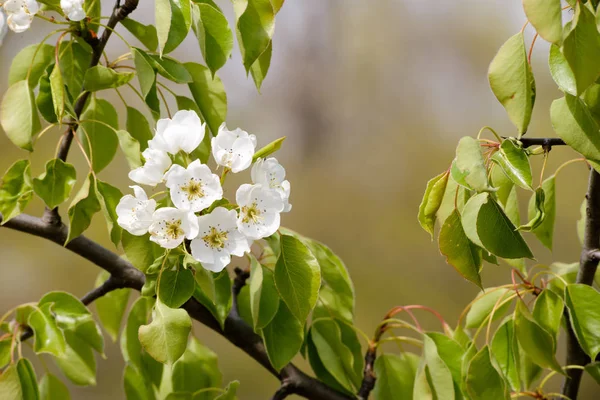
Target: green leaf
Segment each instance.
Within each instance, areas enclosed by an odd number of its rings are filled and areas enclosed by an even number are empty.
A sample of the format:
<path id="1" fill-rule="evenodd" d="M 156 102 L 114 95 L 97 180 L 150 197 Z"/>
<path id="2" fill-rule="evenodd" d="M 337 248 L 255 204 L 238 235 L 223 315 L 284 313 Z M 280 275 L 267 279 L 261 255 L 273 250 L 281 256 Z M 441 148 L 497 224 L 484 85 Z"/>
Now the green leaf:
<path id="1" fill-rule="evenodd" d="M 510 307 L 511 302 L 508 302 L 500 306 L 500 304 L 509 298 L 511 293 L 508 289 L 502 288 L 488 288 L 487 291 L 481 292 L 467 313 L 465 326 L 468 328 L 477 328 L 488 321 L 487 317 L 491 314 L 492 310 L 497 307 L 494 313 L 493 320 L 497 320 L 503 317 Z"/>
<path id="2" fill-rule="evenodd" d="M 33 92 L 26 79 L 12 84 L 4 94 L 0 108 L 0 123 L 6 134 L 13 144 L 21 148 L 29 151 L 33 151 L 32 142 L 32 138 L 41 128 L 40 122 L 35 103 Z"/>
<path id="3" fill-rule="evenodd" d="M 453 179 L 460 184 L 476 191 L 487 191 L 492 189 L 489 185 L 487 174 L 487 170 L 480 147 L 479 141 L 471 137 L 462 137 L 456 149 L 456 158 L 452 166 L 451 171 Z"/>
<path id="4" fill-rule="evenodd" d="M 100 204 L 107 223 L 109 234 L 112 241 L 117 248 L 120 241 L 121 241 L 122 229 L 117 222 L 118 216 L 116 213 L 116 207 L 123 196 L 122 192 L 117 188 L 107 183 L 97 179 L 96 184 L 97 193 Z"/>
<path id="5" fill-rule="evenodd" d="M 67 105 L 68 101 L 67 92 L 66 93 L 63 77 L 60 68 L 54 67 L 49 76 L 49 80 L 51 92 L 52 101 L 54 109 L 54 112 L 58 121 L 62 121 L 63 118 L 67 109 L 72 107 Z"/>
<path id="6" fill-rule="evenodd" d="M 255 152 L 253 156 L 253 163 L 259 158 L 265 158 L 274 153 L 280 149 L 286 137 L 285 136 L 280 138 L 273 141 Z"/>
<path id="7" fill-rule="evenodd" d="M 192 77 L 193 82 L 188 85 L 194 99 L 200 110 L 202 118 L 207 124 L 214 137 L 218 132 L 219 126 L 225 121 L 227 113 L 227 99 L 224 87 L 221 79 L 217 76 L 212 77 L 210 70 L 205 66 L 195 63 L 185 63 L 184 65 Z"/>
<path id="8" fill-rule="evenodd" d="M 118 137 L 120 147 L 125 156 L 127 162 L 131 170 L 140 167 L 143 165 L 141 157 L 141 153 L 140 144 L 135 138 L 133 138 L 129 132 L 123 130 L 119 130 L 116 132 Z"/>
<path id="9" fill-rule="evenodd" d="M 69 400 L 71 399 L 68 388 L 64 384 L 64 383 L 52 374 L 46 374 L 42 379 L 39 386 L 40 394 L 40 400 Z"/>
<path id="10" fill-rule="evenodd" d="M 564 40 L 563 45 L 563 53 L 574 74 L 577 90 L 577 94 L 581 94 L 597 79 L 600 74 L 600 65 L 597 61 L 596 55 L 600 52 L 600 33 L 597 28 L 595 15 L 586 7 L 579 2 L 576 7 L 571 30 Z"/>
<path id="11" fill-rule="evenodd" d="M 321 277 L 319 265 L 317 261 L 310 251 L 300 240 L 288 235 L 281 235 L 281 252 L 274 271 L 274 276 L 275 284 L 281 297 L 295 317 L 301 321 L 305 321 L 311 311 L 314 307 L 317 301 Z"/>
<path id="12" fill-rule="evenodd" d="M 517 128 L 520 135 L 526 132 L 530 121 L 536 95 L 535 82 L 531 67 L 528 62 L 522 31 L 508 39 L 501 47 L 491 63 L 488 72 L 488 78 L 493 93 L 506 110 L 510 119 Z"/>
<path id="13" fill-rule="evenodd" d="M 58 327 L 55 319 L 52 313 L 53 304 L 47 303 L 37 308 L 29 315 L 28 324 L 33 330 L 35 339 L 34 350 L 37 353 L 46 353 L 54 355 L 56 357 L 60 357 L 66 352 L 66 342 L 63 334 Z"/>
<path id="14" fill-rule="evenodd" d="M 512 140 L 506 139 L 501 144 L 499 152 L 495 153 L 492 160 L 498 163 L 498 164 L 510 180 L 517 185 L 527 190 L 532 190 L 532 175 L 529 160 L 525 150 L 521 145 L 516 143 Z"/>
<path id="15" fill-rule="evenodd" d="M 600 352 L 600 337 L 598 333 L 600 330 L 600 293 L 592 287 L 581 284 L 571 284 L 566 287 L 565 294 L 565 301 L 569 311 L 570 317 L 571 325 L 583 350 L 594 360 Z"/>
<path id="16" fill-rule="evenodd" d="M 50 292 L 43 296 L 39 303 L 40 308 L 46 304 L 54 304 L 53 310 L 58 326 L 66 332 L 73 332 L 85 345 L 90 346 L 103 355 L 104 347 L 104 339 L 98 326 L 93 319 L 92 315 L 85 305 L 78 299 L 69 293 L 56 291 Z"/>
<path id="17" fill-rule="evenodd" d="M 421 226 L 426 232 L 430 233 L 432 240 L 433 238 L 436 219 L 436 215 L 442 203 L 443 198 L 447 185 L 449 177 L 449 172 L 447 171 L 428 181 L 425 193 L 419 208 L 418 219 Z"/>
<path id="18" fill-rule="evenodd" d="M 70 95 L 74 98 L 77 98 L 83 86 L 83 82 L 85 74 L 90 65 L 92 55 L 91 53 L 91 49 L 86 48 L 78 42 L 72 41 L 67 42 L 62 42 L 59 49 L 59 64 L 63 79 L 69 90 Z"/>
<path id="19" fill-rule="evenodd" d="M 76 385 L 87 386 L 96 384 L 96 363 L 92 349 L 88 344 L 72 332 L 68 330 L 64 332 L 67 346 L 65 355 L 61 358 L 55 358 L 54 361 L 66 377 Z"/>
<path id="20" fill-rule="evenodd" d="M 491 352 L 495 359 L 502 374 L 507 380 L 513 390 L 519 391 L 521 386 L 518 365 L 518 347 L 514 331 L 514 321 L 511 319 L 507 319 L 499 327 L 493 337 L 491 345 Z"/>
<path id="21" fill-rule="evenodd" d="M 296 319 L 283 301 L 280 301 L 277 313 L 270 323 L 260 331 L 271 365 L 278 371 L 288 364 L 299 351 L 302 346 L 304 339 L 304 334 L 303 323 Z"/>
<path id="22" fill-rule="evenodd" d="M 454 381 L 455 391 L 456 395 L 460 393 L 460 386 L 462 382 L 462 376 L 461 372 L 462 364 L 462 358 L 465 352 L 462 346 L 458 342 L 442 333 L 436 332 L 431 332 L 426 334 L 428 338 L 434 342 L 438 355 L 448 368 Z"/>
<path id="23" fill-rule="evenodd" d="M 151 385 L 141 372 L 129 364 L 125 366 L 124 375 L 124 389 L 127 400 L 155 400 L 155 396 Z"/>
<path id="24" fill-rule="evenodd" d="M 8 75 L 8 85 L 11 86 L 16 83 L 23 80 L 27 80 L 32 90 L 36 87 L 40 78 L 48 66 L 54 61 L 55 49 L 52 45 L 41 43 L 43 44 L 34 44 L 24 48 L 13 58 Z"/>
<path id="25" fill-rule="evenodd" d="M 545 193 L 542 187 L 536 189 L 535 194 L 533 215 L 530 215 L 530 219 L 527 224 L 519 226 L 518 230 L 527 232 L 532 231 L 539 227 L 545 219 Z"/>
<path id="26" fill-rule="evenodd" d="M 90 226 L 93 216 L 100 211 L 100 205 L 96 191 L 96 185 L 94 176 L 90 173 L 83 185 L 73 200 L 68 210 L 69 222 L 69 231 L 67 239 L 65 243 L 69 243 L 73 239 L 79 236 Z"/>
<path id="27" fill-rule="evenodd" d="M 8 400 L 23 400 L 23 393 L 21 388 L 21 384 L 18 371 L 16 365 L 10 365 L 0 376 L 0 398 Z"/>
<path id="28" fill-rule="evenodd" d="M 439 238 L 439 247 L 440 251 L 446 258 L 446 262 L 455 268 L 459 274 L 469 281 L 482 288 L 480 273 L 482 266 L 482 258 L 481 249 L 472 243 L 467 237 L 463 229 L 460 215 L 457 209 L 446 220 L 440 231 Z"/>
<path id="29" fill-rule="evenodd" d="M 181 357 L 186 350 L 188 337 L 191 330 L 191 319 L 185 310 L 181 309 L 173 309 L 165 305 L 158 299 L 154 307 L 152 323 L 139 327 L 139 339 L 142 346 L 155 360 L 165 364 L 171 365 Z"/>
<path id="30" fill-rule="evenodd" d="M 250 68 L 267 49 L 271 42 L 275 27 L 275 13 L 270 0 L 235 0 L 233 3 L 237 21 L 236 23 L 238 40 L 242 57 L 246 72 L 249 72 Z"/>
<path id="31" fill-rule="evenodd" d="M 349 348 L 342 342 L 341 332 L 336 322 L 332 319 L 319 319 L 313 323 L 309 333 L 320 358 L 322 364 L 340 385 L 351 392 L 357 391 L 361 381 L 361 377 L 355 374 L 353 367 L 353 355 Z"/>
<path id="32" fill-rule="evenodd" d="M 545 330 L 550 333 L 555 343 L 557 343 L 564 307 L 564 303 L 560 296 L 550 290 L 543 290 L 541 294 L 536 299 L 532 313 L 534 320 Z"/>
<path id="33" fill-rule="evenodd" d="M 98 317 L 102 325 L 114 342 L 117 340 L 122 320 L 129 300 L 131 289 L 126 288 L 114 290 L 106 294 L 95 301 Z M 98 276 L 95 283 L 95 287 L 99 287 L 109 278 L 110 274 L 103 270 Z"/>
<path id="34" fill-rule="evenodd" d="M 195 338 L 191 337 L 188 344 L 187 349 L 183 355 L 173 366 L 171 378 L 172 388 L 174 392 L 187 392 L 194 393 L 202 389 L 218 387 L 222 386 L 222 376 L 219 370 L 217 355 L 208 348 L 203 345 Z M 215 397 L 214 393 L 208 393 L 198 394 L 193 398 L 196 400 L 212 399 Z"/>
<path id="35" fill-rule="evenodd" d="M 503 378 L 493 365 L 489 349 L 486 345 L 473 357 L 469 365 L 465 380 L 469 398 L 474 400 L 503 399 L 510 399 L 509 393 L 505 385 Z"/>
<path id="36" fill-rule="evenodd" d="M 51 123 L 57 123 L 58 121 L 54 107 L 54 103 L 52 97 L 52 90 L 50 82 L 50 76 L 55 67 L 55 64 L 50 64 L 39 80 L 39 85 L 38 94 L 36 98 L 36 105 L 39 112 L 45 120 Z"/>
<path id="37" fill-rule="evenodd" d="M 449 368 L 439 355 L 437 347 L 434 341 L 426 335 L 423 337 L 424 343 L 423 352 L 425 361 L 427 366 L 427 371 L 430 376 L 429 382 L 431 390 L 435 393 L 435 398 L 446 399 L 453 399 L 455 396 L 455 390 L 452 375 Z"/>
<path id="38" fill-rule="evenodd" d="M 594 362 L 585 366 L 585 370 L 599 385 L 600 383 L 600 362 Z"/>
<path id="39" fill-rule="evenodd" d="M 233 35 L 228 25 L 227 20 L 221 11 L 209 4 L 198 3 L 200 4 L 192 4 L 192 14 L 193 20 L 192 27 L 197 38 L 203 56 L 207 66 L 211 71 L 213 75 L 223 66 L 231 55 L 233 47 Z"/>
<path id="40" fill-rule="evenodd" d="M 598 135 L 599 127 L 588 109 L 581 99 L 565 93 L 565 97 L 553 101 L 550 112 L 552 125 L 559 137 L 575 150 L 583 155 L 591 164 L 596 170 L 600 169 L 600 138 Z"/>
<path id="41" fill-rule="evenodd" d="M 138 110 L 132 107 L 127 107 L 127 121 L 126 125 L 127 131 L 138 143 L 139 149 L 140 152 L 145 150 L 148 146 L 147 142 L 153 138 L 153 132 L 147 118 Z M 121 146 L 123 148 L 122 143 Z"/>
<path id="42" fill-rule="evenodd" d="M 152 51 L 156 51 L 158 44 L 157 29 L 152 25 L 144 25 L 130 18 L 126 18 L 120 23 L 149 50 Z"/>
<path id="43" fill-rule="evenodd" d="M 157 33 L 159 52 L 162 54 L 168 39 L 171 26 L 171 20 L 172 16 L 171 3 L 169 0 L 157 0 L 155 3 L 155 22 Z"/>
<path id="44" fill-rule="evenodd" d="M 259 57 L 255 63 L 251 66 L 250 71 L 256 87 L 259 93 L 263 82 L 266 78 L 266 76 L 270 67 L 272 55 L 272 40 L 268 46 L 265 50 Z"/>
<path id="45" fill-rule="evenodd" d="M 156 73 L 154 69 L 154 62 L 152 58 L 142 50 L 134 47 L 131 48 L 131 49 L 142 95 L 146 100 L 156 83 Z"/>
<path id="46" fill-rule="evenodd" d="M 554 45 L 550 46 L 549 58 L 548 62 L 552 78 L 563 92 L 573 95 L 577 95 L 577 88 L 573 72 L 567 60 L 558 46 Z"/>
<path id="47" fill-rule="evenodd" d="M 545 199 L 543 206 L 545 217 L 539 226 L 532 230 L 533 232 L 543 245 L 549 249 L 552 250 L 554 227 L 556 215 L 556 190 L 555 185 L 556 179 L 555 174 L 543 181 L 541 188 L 543 189 L 545 195 Z M 536 197 L 532 196 L 529 203 L 529 219 L 533 219 L 536 211 Z"/>
<path id="48" fill-rule="evenodd" d="M 533 255 L 527 244 L 500 206 L 488 193 L 482 193 L 472 197 L 464 207 L 461 221 L 466 235 L 471 241 L 493 254 L 499 257 L 512 259 L 517 258 L 529 258 L 533 259 Z"/>
<path id="49" fill-rule="evenodd" d="M 399 355 L 386 353 L 377 357 L 374 366 L 375 373 L 377 377 L 373 393 L 375 398 L 380 400 L 411 399 L 413 394 L 413 387 L 419 358 L 411 353 L 406 352 Z"/>
<path id="50" fill-rule="evenodd" d="M 587 203 L 586 199 L 584 199 L 580 207 L 580 219 L 578 220 L 576 225 L 577 229 L 577 234 L 581 245 L 583 245 L 584 241 L 585 232 L 585 228 L 587 217 Z"/>
<path id="51" fill-rule="evenodd" d="M 132 72 L 118 72 L 113 69 L 105 67 L 101 65 L 97 65 L 87 70 L 84 77 L 83 85 L 85 90 L 92 92 L 119 87 L 124 85 L 131 81 L 136 74 Z"/>
<path id="52" fill-rule="evenodd" d="M 138 336 L 139 328 L 147 323 L 149 314 L 151 310 L 155 300 L 149 297 L 139 297 L 133 304 L 127 317 L 126 323 L 121 336 L 120 342 L 121 352 L 125 361 L 135 367 L 139 371 L 143 371 L 142 348 Z"/>
<path id="53" fill-rule="evenodd" d="M 135 236 L 130 234 L 126 231 L 123 231 L 121 241 L 127 259 L 138 269 L 144 273 L 153 263 L 161 251 L 160 247 L 155 243 L 150 241 L 148 235 L 140 236 Z"/>
<path id="54" fill-rule="evenodd" d="M 239 386 L 239 381 L 233 381 L 229 383 L 225 389 L 225 392 L 216 397 L 215 400 L 233 400 L 237 399 L 236 395 L 237 391 L 237 389 Z M 193 400 L 196 400 L 195 396 Z"/>
<path id="55" fill-rule="evenodd" d="M 232 307 L 231 284 L 231 280 L 226 270 L 219 273 L 214 273 L 206 270 L 195 262 L 193 262 L 196 266 L 196 273 L 195 277 L 197 285 L 193 296 L 210 311 L 223 328 L 226 319 Z M 187 257 L 184 263 L 189 263 L 191 258 Z"/>
<path id="56" fill-rule="evenodd" d="M 183 84 L 192 82 L 192 78 L 190 74 L 184 66 L 178 61 L 173 58 L 166 56 L 159 57 L 155 55 L 149 57 L 151 57 L 154 66 L 159 74 L 168 79 L 176 83 Z"/>
<path id="57" fill-rule="evenodd" d="M 14 163 L 5 173 L 0 182 L 0 212 L 2 215 L 2 219 L 1 223 L 4 224 L 13 218 L 22 213 L 30 201 L 33 195 L 33 189 L 30 168 L 30 164 L 29 160 L 19 160 Z"/>
<path id="58" fill-rule="evenodd" d="M 527 18 L 540 36 L 549 42 L 554 43 L 560 42 L 562 39 L 562 17 L 561 2 L 558 0 L 524 0 L 523 5 Z"/>
<path id="59" fill-rule="evenodd" d="M 101 0 L 86 0 L 83 6 L 86 16 L 91 19 L 95 20 L 99 20 L 101 16 L 102 9 Z M 90 28 L 97 33 L 100 27 L 98 24 L 90 24 Z"/>
<path id="60" fill-rule="evenodd" d="M 551 334 L 541 327 L 534 319 L 530 312 L 522 301 L 517 301 L 514 317 L 515 325 L 515 333 L 519 343 L 524 351 L 535 363 L 544 368 L 550 368 L 562 374 L 562 368 L 555 358 L 556 346 L 555 342 Z"/>
<path id="61" fill-rule="evenodd" d="M 35 371 L 30 361 L 24 358 L 20 358 L 16 364 L 16 368 L 18 375 L 20 383 L 20 391 L 22 397 L 18 397 L 18 399 L 27 400 L 38 400 L 40 397 Z M 2 394 L 2 389 L 0 389 L 0 394 Z"/>
<path id="62" fill-rule="evenodd" d="M 186 37 L 191 25 L 191 17 L 190 0 L 182 0 L 178 1 L 170 0 L 157 0 L 155 3 L 155 17 L 158 40 L 158 45 L 160 54 L 166 54 L 177 48 Z"/>
<path id="63" fill-rule="evenodd" d="M 165 305 L 171 308 L 180 308 L 185 302 L 191 298 L 195 288 L 195 284 L 194 275 L 191 270 L 179 265 L 174 265 L 173 267 L 165 268 L 160 275 L 159 279 L 158 296 L 161 302 Z"/>
<path id="64" fill-rule="evenodd" d="M 279 306 L 279 294 L 276 289 L 272 271 L 259 263 L 254 256 L 250 255 L 251 265 L 251 271 L 248 283 L 250 300 L 250 306 L 253 324 L 255 331 L 263 328 L 270 323 L 276 314 Z"/>
<path id="65" fill-rule="evenodd" d="M 81 123 L 77 132 L 78 136 L 87 155 L 90 159 L 95 172 L 99 172 L 105 168 L 113 159 L 119 146 L 119 142 L 116 133 L 118 126 L 118 115 L 111 103 L 105 100 L 92 97 L 92 99 L 81 117 Z"/>
<path id="66" fill-rule="evenodd" d="M 11 357 L 11 355 L 12 337 L 8 337 L 1 340 L 0 341 L 0 369 L 4 368 L 5 366 L 9 364 Z"/>
<path id="67" fill-rule="evenodd" d="M 33 190 L 45 203 L 49 208 L 53 209 L 65 201 L 69 196 L 76 181 L 76 169 L 70 164 L 66 163 L 59 159 L 52 159 L 46 163 L 45 172 L 37 178 L 33 178 Z"/>

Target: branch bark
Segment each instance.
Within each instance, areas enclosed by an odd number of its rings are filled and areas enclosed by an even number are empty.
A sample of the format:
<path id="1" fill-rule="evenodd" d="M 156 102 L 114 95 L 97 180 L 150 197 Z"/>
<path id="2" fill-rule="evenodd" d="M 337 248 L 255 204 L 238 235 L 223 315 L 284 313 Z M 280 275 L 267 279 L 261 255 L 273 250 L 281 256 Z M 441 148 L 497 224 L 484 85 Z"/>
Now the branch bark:
<path id="1" fill-rule="evenodd" d="M 518 140 L 523 144 L 524 147 L 528 147 L 536 145 L 539 145 L 545 148 L 549 149 L 554 146 L 561 146 L 566 144 L 562 139 L 558 138 L 522 138 Z"/>
<path id="2" fill-rule="evenodd" d="M 182 307 L 188 312 L 190 316 L 224 337 L 251 357 L 286 385 L 289 394 L 295 394 L 313 400 L 350 400 L 354 398 L 336 391 L 315 378 L 310 377 L 291 363 L 286 366 L 280 371 L 276 371 L 271 365 L 262 339 L 253 330 L 239 315 L 235 307 L 229 314 L 222 329 L 208 309 L 192 298 Z M 84 236 L 80 236 L 67 244 L 66 248 L 91 262 L 110 273 L 118 283 L 119 287 L 141 290 L 145 280 L 145 275 L 128 262 L 109 250 Z M 23 214 L 6 222 L 3 226 L 12 229 L 41 237 L 63 246 L 67 237 L 68 229 L 62 224 L 58 226 L 50 224 L 39 218 Z M 98 296 L 104 289 L 96 289 L 86 296 L 88 300 Z M 0 213 L 0 223 L 2 218 Z"/>
<path id="3" fill-rule="evenodd" d="M 576 280 L 576 283 L 592 285 L 599 261 L 600 233 L 600 174 L 591 168 L 586 199 L 587 199 L 585 232 L 583 248 L 581 253 L 580 262 L 580 266 Z M 584 366 L 590 362 L 590 358 L 585 353 L 581 347 L 570 324 L 570 316 L 566 312 L 567 326 L 567 351 L 566 364 Z M 569 369 L 562 388 L 562 394 L 572 399 L 576 399 L 577 397 L 583 371 L 579 369 Z"/>

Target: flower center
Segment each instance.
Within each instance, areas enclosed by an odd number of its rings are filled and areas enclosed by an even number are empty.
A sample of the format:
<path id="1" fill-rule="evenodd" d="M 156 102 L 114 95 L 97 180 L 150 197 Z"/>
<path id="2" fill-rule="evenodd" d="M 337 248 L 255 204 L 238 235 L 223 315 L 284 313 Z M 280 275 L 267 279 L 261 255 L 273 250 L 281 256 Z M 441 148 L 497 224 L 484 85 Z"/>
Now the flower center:
<path id="1" fill-rule="evenodd" d="M 216 248 L 223 249 L 228 238 L 228 231 L 219 231 L 214 227 L 210 227 L 210 233 L 201 238 L 212 248 Z"/>
<path id="2" fill-rule="evenodd" d="M 187 184 L 181 187 L 181 188 L 187 195 L 188 200 L 191 201 L 195 199 L 204 197 L 205 195 L 204 191 L 202 190 L 202 186 L 200 182 L 196 181 L 192 178 Z"/>
<path id="3" fill-rule="evenodd" d="M 250 223 L 248 222 L 257 223 L 262 218 L 260 215 L 261 213 L 256 202 L 255 202 L 248 206 L 243 206 L 241 210 L 244 215 L 242 221 L 244 223 Z"/>
<path id="4" fill-rule="evenodd" d="M 181 220 L 173 220 L 175 221 L 167 222 L 166 225 L 165 232 L 166 236 L 172 239 L 176 239 L 183 235 L 184 233 L 183 229 L 181 227 Z"/>

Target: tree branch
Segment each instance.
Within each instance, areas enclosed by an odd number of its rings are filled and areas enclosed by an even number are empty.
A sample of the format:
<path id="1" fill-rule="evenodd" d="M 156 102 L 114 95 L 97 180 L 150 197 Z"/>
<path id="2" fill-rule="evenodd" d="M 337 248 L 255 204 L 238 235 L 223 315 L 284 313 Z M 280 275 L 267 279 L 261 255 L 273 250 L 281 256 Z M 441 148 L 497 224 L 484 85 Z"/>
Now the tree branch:
<path id="1" fill-rule="evenodd" d="M 372 390 L 374 389 L 376 381 L 376 376 L 374 372 L 374 365 L 376 358 L 377 346 L 371 343 L 365 355 L 365 364 L 363 372 L 363 380 L 360 388 L 358 394 L 358 398 L 361 400 L 367 400 Z"/>
<path id="2" fill-rule="evenodd" d="M 81 298 L 81 302 L 86 306 L 90 304 L 96 300 L 111 292 L 115 290 L 126 288 L 125 282 L 119 278 L 117 278 L 111 275 L 103 284 L 97 287 L 91 291 Z"/>
<path id="3" fill-rule="evenodd" d="M 562 139 L 558 138 L 522 138 L 518 140 L 523 144 L 524 147 L 528 147 L 536 145 L 539 145 L 549 150 L 552 146 L 561 146 L 566 144 Z"/>
<path id="4" fill-rule="evenodd" d="M 599 261 L 598 252 L 600 245 L 600 174 L 592 168 L 590 174 L 587 194 L 586 221 L 583 247 L 580 260 L 580 266 L 576 280 L 576 283 L 592 285 Z M 571 326 L 569 313 L 566 313 L 567 324 L 567 351 L 566 364 L 584 366 L 590 362 L 590 358 L 584 352 L 579 343 Z M 578 392 L 583 372 L 581 369 L 569 369 L 563 385 L 562 394 L 572 399 L 576 399 Z"/>
<path id="5" fill-rule="evenodd" d="M 236 308 L 232 309 L 222 329 L 208 309 L 192 298 L 182 307 L 188 312 L 190 316 L 224 337 L 251 357 L 286 385 L 290 394 L 295 394 L 313 400 L 351 400 L 355 398 L 336 391 L 318 380 L 309 376 L 290 363 L 280 371 L 276 371 L 271 365 L 262 339 L 253 330 L 239 315 Z M 110 273 L 118 283 L 119 287 L 141 290 L 146 276 L 121 257 L 84 236 L 80 236 L 68 243 L 65 247 Z M 39 218 L 23 214 L 6 222 L 3 226 L 9 228 L 47 239 L 62 246 L 67 238 L 68 231 L 65 225 L 52 225 Z M 103 289 L 96 289 L 84 297 L 90 299 L 97 298 Z M 0 213 L 0 223 L 2 218 Z"/>

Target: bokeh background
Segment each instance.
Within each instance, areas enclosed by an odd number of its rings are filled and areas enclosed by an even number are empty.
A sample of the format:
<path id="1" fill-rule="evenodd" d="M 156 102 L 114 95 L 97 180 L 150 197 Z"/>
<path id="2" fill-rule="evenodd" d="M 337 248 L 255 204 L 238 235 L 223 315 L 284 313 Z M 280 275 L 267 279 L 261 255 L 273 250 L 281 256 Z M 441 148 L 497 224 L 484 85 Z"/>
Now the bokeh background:
<path id="1" fill-rule="evenodd" d="M 517 134 L 488 87 L 487 67 L 500 45 L 519 30 L 525 20 L 520 1 L 488 0 L 423 1 L 419 0 L 288 0 L 277 17 L 272 66 L 260 95 L 246 76 L 236 46 L 233 57 L 220 72 L 229 99 L 228 126 L 240 126 L 259 137 L 259 147 L 283 135 L 288 137 L 277 157 L 285 165 L 292 188 L 293 212 L 284 216 L 282 224 L 328 244 L 345 261 L 356 286 L 356 324 L 370 335 L 385 312 L 394 305 L 423 304 L 437 309 L 453 325 L 464 307 L 478 291 L 445 263 L 435 244 L 416 222 L 417 211 L 427 180 L 445 170 L 453 158 L 456 141 L 462 136 L 475 135 L 483 125 L 490 125 L 503 135 Z M 0 311 L 40 298 L 48 290 L 66 290 L 80 297 L 92 287 L 98 268 L 42 239 L 0 228 Z M 567 167 L 558 178 L 558 211 L 553 254 L 539 245 L 531 234 L 527 236 L 541 264 L 554 261 L 575 262 L 580 251 L 575 227 L 587 180 L 586 168 L 580 163 Z M 240 399 L 264 399 L 270 397 L 279 383 L 240 351 L 209 330 L 196 325 L 195 336 L 218 353 L 225 381 L 240 379 Z M 550 78 L 547 62 L 548 44 L 538 40 L 531 59 L 539 92 L 528 136 L 553 136 L 548 112 L 551 101 L 561 95 Z M 72 388 L 73 399 L 124 398 L 121 379 L 123 364 L 119 349 L 107 339 L 107 360 L 98 359 L 98 386 L 90 388 Z M 0 52 L 0 92 L 4 92 L 10 62 L 20 49 L 38 40 L 55 27 L 38 19 L 30 31 L 20 35 L 9 33 Z M 61 131 L 48 132 L 38 143 L 32 158 L 34 176 L 42 172 L 44 163 L 53 156 Z M 128 166 L 120 153 L 110 167 L 100 176 L 126 191 Z M 0 170 L 4 171 L 17 159 L 29 156 L 0 135 Z M 193 33 L 172 55 L 183 61 L 203 61 Z M 509 266 L 486 266 L 483 284 L 491 286 L 510 281 Z M 103 217 L 98 213 L 87 235 L 110 247 Z M 547 172 L 576 155 L 560 147 L 551 152 Z M 148 24 L 154 20 L 152 3 L 142 1 L 133 17 Z M 84 178 L 88 168 L 75 145 L 68 160 L 77 166 L 79 178 Z M 106 51 L 111 59 L 126 52 L 126 46 L 114 35 Z M 597 388 L 586 378 L 582 399 L 598 398 Z M 39 199 L 31 203 L 28 212 L 39 216 L 43 208 Z M 232 22 L 234 18 L 229 1 L 218 1 Z M 131 91 L 122 90 L 129 102 L 141 106 Z M 520 191 L 523 215 L 530 194 Z M 113 1 L 103 1 L 104 14 L 108 16 Z M 107 91 L 105 97 L 120 105 L 114 94 Z M 424 326 L 439 329 L 426 316 Z M 136 41 L 121 28 L 126 40 Z M 530 28 L 525 31 L 529 44 L 532 34 Z M 536 160 L 534 176 L 540 173 Z M 183 94 L 187 87 L 174 89 Z"/>

